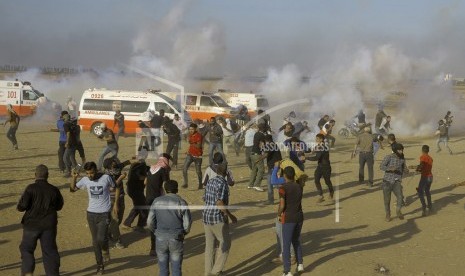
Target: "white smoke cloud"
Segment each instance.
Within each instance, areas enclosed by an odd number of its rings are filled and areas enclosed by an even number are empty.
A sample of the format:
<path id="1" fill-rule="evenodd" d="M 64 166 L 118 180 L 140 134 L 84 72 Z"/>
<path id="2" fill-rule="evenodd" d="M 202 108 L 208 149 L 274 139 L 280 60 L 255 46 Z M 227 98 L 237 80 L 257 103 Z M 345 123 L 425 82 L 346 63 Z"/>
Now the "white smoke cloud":
<path id="1" fill-rule="evenodd" d="M 436 126 L 437 120 L 443 117 L 447 110 L 457 110 L 454 101 L 454 95 L 450 85 L 444 84 L 440 70 L 441 60 L 434 60 L 426 58 L 412 58 L 407 56 L 399 49 L 391 45 L 381 45 L 373 50 L 366 48 L 362 48 L 354 54 L 338 61 L 339 63 L 329 62 L 330 66 L 312 73 L 308 82 L 302 81 L 302 76 L 306 75 L 295 65 L 284 66 L 281 70 L 274 68 L 268 69 L 268 78 L 261 86 L 261 90 L 265 92 L 276 104 L 301 98 L 311 100 L 309 105 L 294 106 L 294 111 L 301 111 L 304 119 L 310 120 L 311 124 L 316 124 L 318 117 L 324 114 L 335 114 L 335 119 L 341 128 L 344 121 L 353 118 L 359 109 L 365 109 L 368 120 L 373 122 L 378 103 L 384 103 L 386 111 L 392 118 L 392 125 L 395 132 L 401 135 L 424 135 L 431 134 Z M 281 112 L 277 112 L 275 118 L 281 123 L 281 117 L 292 110 L 288 107 Z"/>

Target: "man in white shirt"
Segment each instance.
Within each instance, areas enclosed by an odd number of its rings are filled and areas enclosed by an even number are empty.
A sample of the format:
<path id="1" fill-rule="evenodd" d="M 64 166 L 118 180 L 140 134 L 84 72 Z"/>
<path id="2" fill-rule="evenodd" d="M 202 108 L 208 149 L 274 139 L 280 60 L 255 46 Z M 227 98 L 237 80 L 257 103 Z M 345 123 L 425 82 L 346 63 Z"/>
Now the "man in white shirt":
<path id="1" fill-rule="evenodd" d="M 180 131 L 180 141 L 178 147 L 181 148 L 181 146 L 182 140 L 186 140 L 187 130 L 187 126 L 186 122 L 182 119 L 180 118 L 178 114 L 175 114 L 174 117 L 173 124 L 177 126 Z"/>
<path id="2" fill-rule="evenodd" d="M 235 139 L 234 131 L 232 129 L 230 120 L 228 119 L 220 118 L 219 123 L 223 131 L 223 151 L 226 156 L 228 153 L 228 148 L 230 144 L 235 150 L 237 156 L 238 154 L 238 150 L 236 149 L 234 141 Z"/>

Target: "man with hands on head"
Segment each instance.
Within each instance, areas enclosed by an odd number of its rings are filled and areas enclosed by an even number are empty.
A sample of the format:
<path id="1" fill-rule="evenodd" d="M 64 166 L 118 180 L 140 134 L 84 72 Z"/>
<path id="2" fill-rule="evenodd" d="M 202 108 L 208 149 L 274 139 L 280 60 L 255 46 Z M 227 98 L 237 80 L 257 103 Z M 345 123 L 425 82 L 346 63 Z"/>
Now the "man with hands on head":
<path id="1" fill-rule="evenodd" d="M 115 194 L 115 202 L 112 210 L 116 217 L 118 213 L 119 199 L 120 190 L 116 185 L 111 176 L 98 172 L 96 162 L 88 162 L 84 164 L 84 169 L 87 174 L 78 181 L 77 180 L 79 175 L 76 170 L 73 171 L 72 176 L 72 180 L 70 184 L 70 191 L 74 192 L 80 189 L 85 189 L 88 191 L 89 201 L 87 212 L 87 220 L 92 237 L 93 245 L 97 266 L 97 274 L 104 274 L 104 264 L 110 260 L 109 249 L 108 229 L 109 227 L 111 215 L 111 205 L 110 192 L 116 189 Z"/>

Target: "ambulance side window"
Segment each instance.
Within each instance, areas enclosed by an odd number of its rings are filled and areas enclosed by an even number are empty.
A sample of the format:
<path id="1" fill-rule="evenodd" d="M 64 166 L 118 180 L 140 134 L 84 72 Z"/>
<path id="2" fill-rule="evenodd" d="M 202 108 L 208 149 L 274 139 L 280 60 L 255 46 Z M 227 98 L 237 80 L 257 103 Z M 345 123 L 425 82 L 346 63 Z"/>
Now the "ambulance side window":
<path id="1" fill-rule="evenodd" d="M 176 113 L 168 104 L 160 102 L 154 102 L 155 108 L 155 109 L 157 112 L 162 109 L 166 112 L 164 113 L 169 113 L 174 114 Z"/>
<path id="2" fill-rule="evenodd" d="M 146 111 L 148 109 L 150 102 L 140 101 L 122 101 L 121 104 L 121 112 L 127 112 L 142 113 Z"/>
<path id="3" fill-rule="evenodd" d="M 196 105 L 197 101 L 197 96 L 186 96 L 186 101 L 185 105 Z"/>
<path id="4" fill-rule="evenodd" d="M 201 97 L 200 106 L 215 107 L 216 105 L 214 101 L 209 97 L 205 96 L 203 96 Z"/>

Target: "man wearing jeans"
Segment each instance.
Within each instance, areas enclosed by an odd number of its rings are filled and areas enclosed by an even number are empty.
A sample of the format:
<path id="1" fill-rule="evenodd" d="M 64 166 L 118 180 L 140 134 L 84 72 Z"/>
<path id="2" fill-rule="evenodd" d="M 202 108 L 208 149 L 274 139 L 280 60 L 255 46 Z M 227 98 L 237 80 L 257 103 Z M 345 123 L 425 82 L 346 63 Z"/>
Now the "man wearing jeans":
<path id="1" fill-rule="evenodd" d="M 300 238 L 303 222 L 303 214 L 301 200 L 302 202 L 303 187 L 295 182 L 295 169 L 289 166 L 284 168 L 283 172 L 286 183 L 279 188 L 280 199 L 278 211 L 278 217 L 282 224 L 282 249 L 284 276 L 292 275 L 291 271 L 291 256 L 290 252 L 292 243 L 298 264 L 297 268 L 297 272 L 304 272 L 302 250 Z"/>
<path id="2" fill-rule="evenodd" d="M 21 212 L 25 212 L 21 222 L 23 226 L 23 235 L 20 247 L 21 257 L 22 261 L 21 266 L 21 271 L 22 275 L 33 275 L 35 264 L 34 252 L 37 244 L 37 240 L 40 240 L 43 258 L 43 262 L 46 275 L 59 276 L 60 258 L 56 244 L 57 226 L 57 211 L 61 210 L 63 206 L 63 198 L 58 188 L 48 183 L 48 168 L 44 165 L 38 165 L 35 170 L 35 183 L 28 185 L 17 205 L 17 210 Z"/>
<path id="3" fill-rule="evenodd" d="M 153 202 L 151 206 L 147 221 L 148 228 L 156 235 L 156 251 L 158 260 L 159 272 L 159 276 L 170 276 L 169 267 L 171 263 L 171 276 L 182 276 L 183 246 L 184 236 L 188 234 L 190 230 L 192 222 L 191 215 L 186 201 L 177 195 L 178 189 L 178 183 L 173 180 L 167 180 L 164 185 L 166 195 L 156 198 Z"/>
<path id="4" fill-rule="evenodd" d="M 191 164 L 194 162 L 198 181 L 198 189 L 202 189 L 202 174 L 201 170 L 203 149 L 202 151 L 202 141 L 203 139 L 201 134 L 197 130 L 197 124 L 191 123 L 189 127 L 189 135 L 188 137 L 189 147 L 183 168 L 183 184 L 182 188 L 188 188 L 188 170 Z"/>
<path id="5" fill-rule="evenodd" d="M 427 216 L 427 207 L 430 214 L 432 211 L 432 203 L 430 190 L 433 179 L 432 170 L 433 160 L 429 154 L 429 145 L 422 145 L 422 154 L 420 157 L 420 164 L 416 167 L 416 171 L 421 173 L 421 176 L 417 191 L 422 205 L 422 216 Z M 426 194 L 427 205 L 424 197 Z"/>
<path id="6" fill-rule="evenodd" d="M 93 245 L 97 266 L 97 274 L 104 274 L 104 262 L 108 262 L 110 260 L 109 249 L 108 228 L 110 223 L 110 213 L 111 207 L 110 192 L 116 188 L 115 201 L 113 208 L 115 216 L 118 212 L 120 190 L 116 186 L 111 176 L 103 174 L 98 172 L 96 164 L 93 162 L 88 162 L 83 166 L 87 176 L 83 177 L 77 183 L 78 172 L 73 171 L 73 176 L 70 185 L 70 191 L 74 192 L 80 189 L 87 189 L 89 198 L 89 204 L 87 210 L 87 220 L 92 237 Z"/>
<path id="7" fill-rule="evenodd" d="M 231 245 L 231 241 L 229 231 L 229 218 L 233 223 L 237 223 L 237 219 L 227 208 L 229 201 L 229 188 L 225 178 L 227 170 L 227 166 L 226 163 L 220 163 L 217 168 L 217 176 L 208 181 L 205 189 L 204 198 L 203 197 L 205 204 L 203 212 L 203 220 L 205 232 L 205 276 L 216 275 L 221 275 L 228 257 Z M 215 241 L 218 241 L 218 249 L 215 248 Z M 215 257 L 215 251 L 217 255 Z"/>
<path id="8" fill-rule="evenodd" d="M 112 153 L 113 157 L 117 157 L 118 152 L 119 148 L 117 141 L 113 132 L 111 129 L 108 129 L 105 123 L 101 123 L 102 134 L 97 138 L 99 138 L 107 142 L 107 145 L 103 150 L 100 156 L 98 163 L 98 170 L 101 171 L 103 166 L 103 162 L 107 154 Z"/>
<path id="9" fill-rule="evenodd" d="M 395 194 L 397 201 L 396 215 L 401 220 L 405 218 L 401 212 L 401 208 L 403 203 L 403 198 L 402 187 L 401 183 L 403 174 L 408 173 L 408 169 L 406 165 L 404 156 L 403 151 L 403 145 L 397 142 L 393 147 L 394 153 L 386 156 L 383 160 L 380 166 L 380 169 L 385 172 L 382 185 L 383 191 L 384 201 L 386 216 L 386 220 L 388 223 L 391 219 L 390 205 L 391 197 L 391 193 Z"/>
<path id="10" fill-rule="evenodd" d="M 259 131 L 254 135 L 253 144 L 251 151 L 251 157 L 252 167 L 251 174 L 248 186 L 249 189 L 254 189 L 257 191 L 263 192 L 264 190 L 260 187 L 261 183 L 264 173 L 264 164 L 262 154 L 262 147 L 265 143 L 265 135 L 266 127 L 263 123 L 258 126 Z"/>
<path id="11" fill-rule="evenodd" d="M 374 176 L 373 169 L 374 162 L 373 145 L 373 136 L 370 132 L 370 127 L 365 127 L 364 132 L 357 137 L 355 147 L 352 157 L 354 157 L 358 148 L 359 152 L 359 182 L 361 185 L 364 181 L 364 170 L 365 164 L 367 164 L 369 185 L 371 188 L 373 185 L 373 174 Z"/>

